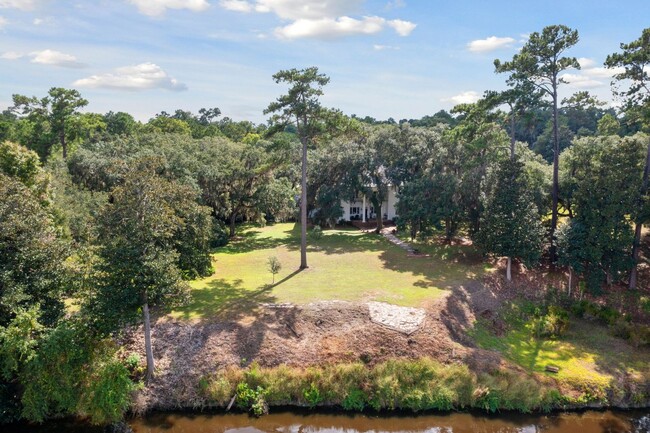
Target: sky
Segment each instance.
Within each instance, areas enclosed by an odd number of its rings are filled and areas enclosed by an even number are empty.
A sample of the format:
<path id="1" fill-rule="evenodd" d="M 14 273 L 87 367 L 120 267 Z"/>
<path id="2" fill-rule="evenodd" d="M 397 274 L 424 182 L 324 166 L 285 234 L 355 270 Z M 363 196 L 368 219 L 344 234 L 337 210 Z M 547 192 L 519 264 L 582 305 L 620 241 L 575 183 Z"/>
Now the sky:
<path id="1" fill-rule="evenodd" d="M 566 71 L 562 97 L 584 89 L 613 104 L 610 85 L 612 71 L 602 68 L 607 55 L 619 50 L 620 43 L 635 40 L 650 23 L 650 1 L 512 0 L 471 1 L 399 0 L 0 0 L 0 111 L 12 105 L 12 94 L 43 97 L 51 87 L 75 88 L 90 102 L 85 110 L 90 112 L 127 111 L 143 122 L 162 111 L 189 110 L 217 107 L 229 118 L 265 123 L 264 108 L 287 89 L 271 78 L 278 70 L 316 66 L 332 79 L 324 89 L 322 104 L 348 113 L 384 119 L 420 118 L 463 102 L 474 102 L 485 90 L 504 90 L 506 75 L 494 73 L 493 59 L 509 60 L 525 42 L 528 35 L 549 25 L 563 24 L 579 31 L 580 41 L 565 54 L 578 58 L 582 69 Z"/>

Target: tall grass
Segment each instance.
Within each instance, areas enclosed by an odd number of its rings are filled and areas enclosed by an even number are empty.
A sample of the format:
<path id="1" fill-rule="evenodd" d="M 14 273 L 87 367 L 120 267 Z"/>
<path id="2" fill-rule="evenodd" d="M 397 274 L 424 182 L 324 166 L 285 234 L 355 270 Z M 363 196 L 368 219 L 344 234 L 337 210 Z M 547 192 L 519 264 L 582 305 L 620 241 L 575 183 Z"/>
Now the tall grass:
<path id="1" fill-rule="evenodd" d="M 541 410 L 547 411 L 561 405 L 562 398 L 557 390 L 542 384 L 522 373 L 499 371 L 476 374 L 470 371 L 467 366 L 459 364 L 444 365 L 428 357 L 416 360 L 390 360 L 371 367 L 361 363 L 346 363 L 307 368 L 292 368 L 285 365 L 273 368 L 262 368 L 253 363 L 248 369 L 228 368 L 203 378 L 201 382 L 202 395 L 213 405 L 225 407 L 234 395 L 240 407 L 246 407 L 242 400 L 251 401 L 261 396 L 268 406 L 281 406 L 292 405 L 309 407 L 322 406 L 338 406 L 345 410 L 362 411 L 368 408 L 375 410 L 410 410 L 414 411 L 435 410 L 445 411 L 476 408 L 493 412 L 502 409 L 526 412 Z"/>

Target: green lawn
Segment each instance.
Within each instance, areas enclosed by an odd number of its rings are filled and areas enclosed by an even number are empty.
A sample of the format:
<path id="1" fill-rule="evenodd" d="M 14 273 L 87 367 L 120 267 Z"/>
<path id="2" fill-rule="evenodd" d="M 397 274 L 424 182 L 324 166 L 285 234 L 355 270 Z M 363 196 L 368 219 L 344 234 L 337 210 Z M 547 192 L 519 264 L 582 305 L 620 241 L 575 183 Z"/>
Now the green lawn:
<path id="1" fill-rule="evenodd" d="M 475 326 L 472 335 L 481 347 L 498 351 L 508 359 L 532 373 L 536 373 L 555 378 L 570 389 L 578 390 L 576 401 L 592 401 L 606 396 L 608 391 L 619 386 L 618 381 L 622 378 L 642 382 L 650 377 L 650 352 L 646 349 L 633 349 L 622 340 L 613 336 L 606 327 L 581 319 L 571 318 L 571 323 L 567 333 L 557 339 L 543 338 L 536 338 L 530 322 L 510 322 L 510 329 L 504 336 L 495 336 L 481 320 Z M 547 364 L 559 367 L 558 374 L 545 372 Z"/>
<path id="2" fill-rule="evenodd" d="M 191 318 L 216 317 L 249 313 L 261 302 L 283 303 L 288 302 L 300 304 L 321 300 L 345 300 L 349 301 L 378 300 L 406 306 L 417 306 L 442 295 L 446 289 L 480 275 L 488 268 L 478 260 L 468 264 L 461 252 L 455 250 L 420 258 L 408 257 L 405 251 L 385 240 L 382 236 L 353 229 L 324 230 L 321 240 L 309 239 L 308 256 L 309 269 L 299 272 L 299 225 L 289 224 L 277 224 L 260 228 L 252 227 L 242 231 L 240 238 L 217 250 L 213 256 L 215 272 L 212 276 L 192 282 L 192 300 L 189 305 L 171 314 L 176 317 Z M 266 266 L 269 256 L 277 256 L 283 268 L 275 277 L 276 284 L 271 285 L 272 277 Z"/>

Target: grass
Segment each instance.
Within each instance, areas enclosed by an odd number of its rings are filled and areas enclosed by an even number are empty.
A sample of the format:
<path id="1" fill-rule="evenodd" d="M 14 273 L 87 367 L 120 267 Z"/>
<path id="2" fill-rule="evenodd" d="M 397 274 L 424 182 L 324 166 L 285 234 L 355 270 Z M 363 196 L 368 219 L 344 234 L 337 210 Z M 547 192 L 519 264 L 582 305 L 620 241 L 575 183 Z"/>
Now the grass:
<path id="1" fill-rule="evenodd" d="M 623 392 L 618 381 L 622 378 L 639 383 L 650 381 L 650 352 L 646 349 L 634 349 L 622 340 L 613 336 L 606 327 L 582 319 L 572 318 L 568 331 L 563 335 L 554 339 L 536 337 L 531 322 L 524 320 L 514 320 L 506 313 L 505 317 L 509 329 L 503 336 L 496 336 L 489 328 L 488 324 L 482 321 L 477 322 L 471 335 L 481 347 L 498 351 L 506 358 L 522 367 L 527 371 L 556 379 L 565 390 L 574 390 L 570 403 L 586 403 L 591 401 L 606 402 L 612 393 Z M 556 374 L 544 371 L 547 365 L 558 366 L 560 371 Z"/>
<path id="2" fill-rule="evenodd" d="M 473 408 L 494 412 L 501 409 L 529 412 L 535 410 L 550 410 L 560 402 L 560 395 L 556 390 L 532 379 L 521 373 L 512 372 L 474 373 L 466 365 L 456 364 L 444 365 L 432 359 L 422 358 L 413 360 L 391 360 L 372 366 L 356 363 L 329 364 L 305 369 L 282 365 L 271 368 L 262 368 L 253 363 L 247 370 L 234 367 L 223 369 L 202 378 L 199 384 L 202 396 L 206 398 L 209 405 L 225 407 L 234 394 L 240 409 L 248 409 L 259 415 L 257 407 L 296 405 L 312 407 L 319 406 L 338 406 L 347 411 L 380 410 L 440 410 L 444 411 Z M 261 398 L 265 404 L 254 406 Z"/>
<path id="3" fill-rule="evenodd" d="M 189 305 L 172 313 L 173 316 L 190 319 L 249 313 L 261 302 L 290 303 L 302 304 L 322 300 L 337 300 L 354 301 L 377 300 L 405 306 L 419 306 L 442 295 L 445 290 L 482 274 L 487 268 L 481 262 L 467 263 L 463 260 L 454 260 L 454 251 L 421 258 L 408 257 L 405 251 L 385 240 L 382 236 L 353 229 L 341 229 L 325 230 L 319 240 L 310 239 L 308 243 L 308 270 L 298 271 L 300 259 L 299 242 L 299 225 L 289 224 L 277 224 L 259 228 L 250 226 L 242 231 L 240 237 L 213 254 L 215 272 L 212 276 L 191 282 L 193 299 Z M 272 278 L 267 263 L 270 256 L 278 257 L 283 269 L 275 276 L 276 284 L 271 284 Z"/>

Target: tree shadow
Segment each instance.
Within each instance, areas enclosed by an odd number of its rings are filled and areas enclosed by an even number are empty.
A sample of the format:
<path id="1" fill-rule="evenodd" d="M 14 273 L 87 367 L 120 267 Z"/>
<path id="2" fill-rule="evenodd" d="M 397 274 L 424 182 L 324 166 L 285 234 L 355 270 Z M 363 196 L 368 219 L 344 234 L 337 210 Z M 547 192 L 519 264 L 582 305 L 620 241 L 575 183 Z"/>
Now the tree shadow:
<path id="1" fill-rule="evenodd" d="M 180 310 L 181 318 L 188 319 L 195 317 L 206 319 L 210 318 L 222 320 L 236 320 L 246 315 L 254 314 L 261 303 L 274 303 L 277 299 L 271 292 L 274 286 L 269 285 L 253 290 L 242 287 L 242 280 L 238 279 L 231 282 L 224 279 L 215 279 L 207 283 L 204 289 L 192 291 L 192 299 L 189 304 Z"/>

